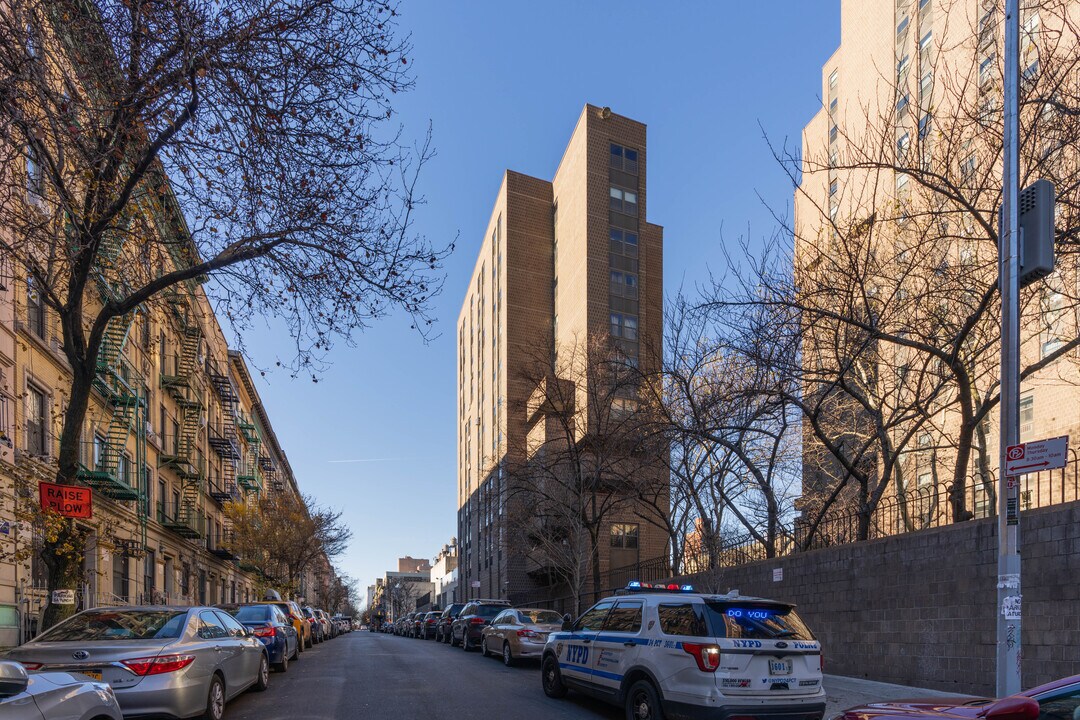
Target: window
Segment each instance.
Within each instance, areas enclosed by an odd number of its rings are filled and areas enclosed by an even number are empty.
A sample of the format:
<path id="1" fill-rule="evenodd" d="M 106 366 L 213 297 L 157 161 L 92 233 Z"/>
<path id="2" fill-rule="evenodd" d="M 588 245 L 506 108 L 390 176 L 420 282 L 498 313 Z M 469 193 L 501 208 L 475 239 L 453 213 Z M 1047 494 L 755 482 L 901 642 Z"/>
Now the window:
<path id="1" fill-rule="evenodd" d="M 635 192 L 614 187 L 610 187 L 610 208 L 615 211 L 629 215 L 636 216 L 638 212 L 637 203 L 637 196 Z"/>
<path id="2" fill-rule="evenodd" d="M 584 613 L 573 626 L 573 631 L 598 631 L 602 628 L 609 611 L 612 607 L 613 603 L 610 601 L 604 601 L 599 603 Z"/>
<path id="3" fill-rule="evenodd" d="M 980 87 L 985 86 L 992 78 L 995 67 L 996 55 L 991 55 L 987 57 L 980 63 L 978 80 Z"/>
<path id="4" fill-rule="evenodd" d="M 27 191 L 34 197 L 39 198 L 43 198 L 45 194 L 45 185 L 44 170 L 36 149 L 31 146 L 27 146 L 26 166 L 27 180 Z"/>
<path id="5" fill-rule="evenodd" d="M 932 36 L 932 31 L 928 30 L 920 39 L 919 43 L 919 47 L 920 51 L 925 51 L 929 49 L 931 44 Z"/>
<path id="6" fill-rule="evenodd" d="M 917 488 L 920 489 L 931 487 L 933 483 L 933 474 L 931 470 L 920 471 L 917 477 Z"/>
<path id="7" fill-rule="evenodd" d="M 610 238 L 609 248 L 611 253 L 628 257 L 635 258 L 638 256 L 638 237 L 635 233 L 614 228 L 611 228 L 609 232 Z"/>
<path id="8" fill-rule="evenodd" d="M 636 633 L 640 631 L 643 611 L 643 601 L 620 600 L 610 612 L 603 626 L 603 632 L 615 632 Z"/>
<path id="9" fill-rule="evenodd" d="M 829 196 L 831 197 L 836 195 L 838 188 L 838 180 L 832 180 L 829 185 Z"/>
<path id="10" fill-rule="evenodd" d="M 909 94 L 905 93 L 898 99 L 896 107 L 898 118 L 902 118 L 905 114 L 910 103 L 910 98 Z"/>
<path id="11" fill-rule="evenodd" d="M 910 146 L 910 137 L 909 133 L 905 132 L 897 139 L 897 158 L 899 162 L 905 160 Z"/>
<path id="12" fill-rule="evenodd" d="M 617 270 L 610 271 L 610 292 L 613 296 L 636 299 L 638 295 L 637 287 L 638 283 L 638 278 L 636 274 Z"/>
<path id="13" fill-rule="evenodd" d="M 1038 720 L 1071 720 L 1080 716 L 1080 686 L 1073 684 L 1068 686 L 1050 691 L 1036 698 L 1039 703 L 1039 713 Z"/>
<path id="14" fill-rule="evenodd" d="M 26 450 L 30 455 L 46 456 L 48 447 L 46 433 L 47 405 L 47 396 L 45 392 L 33 385 L 28 385 L 26 397 Z"/>
<path id="15" fill-rule="evenodd" d="M 703 605 L 692 603 L 660 604 L 657 609 L 661 631 L 667 635 L 690 637 L 705 637 L 710 635 L 703 612 Z"/>
<path id="16" fill-rule="evenodd" d="M 1043 329 L 1042 356 L 1046 357 L 1058 349 L 1064 344 L 1065 330 L 1064 326 L 1065 314 L 1065 300 L 1063 295 L 1056 291 L 1044 291 L 1042 298 Z"/>
<path id="17" fill-rule="evenodd" d="M 1021 80 L 1025 83 L 1032 83 L 1036 78 L 1039 71 L 1039 62 L 1037 59 L 1033 61 L 1023 70 Z"/>
<path id="18" fill-rule="evenodd" d="M 975 154 L 971 153 L 961 162 L 960 169 L 961 177 L 965 182 L 973 178 L 975 174 L 977 166 L 977 162 Z"/>
<path id="19" fill-rule="evenodd" d="M 991 43 L 993 39 L 995 26 L 994 19 L 994 9 L 990 8 L 980 18 L 978 24 L 978 34 L 979 48 Z"/>
<path id="20" fill-rule="evenodd" d="M 614 143 L 610 145 L 610 166 L 615 169 L 621 170 L 633 174 L 638 174 L 638 152 L 632 149 L 623 147 Z"/>
<path id="21" fill-rule="evenodd" d="M 925 98 L 929 95 L 932 88 L 933 76 L 932 71 L 927 70 L 920 79 L 919 93 L 921 98 Z"/>
<path id="22" fill-rule="evenodd" d="M 896 190 L 899 193 L 906 191 L 908 186 L 909 178 L 906 173 L 898 173 L 895 180 Z"/>
<path id="23" fill-rule="evenodd" d="M 1034 400 L 1033 396 L 1029 394 L 1020 398 L 1019 407 L 1019 415 L 1020 431 L 1021 437 L 1032 432 L 1033 428 L 1034 414 Z"/>
<path id="24" fill-rule="evenodd" d="M 27 322 L 30 332 L 39 337 L 44 339 L 46 334 L 46 321 L 45 306 L 42 300 L 36 281 L 32 275 L 28 273 L 26 278 L 27 292 L 27 311 L 28 315 Z"/>
<path id="25" fill-rule="evenodd" d="M 918 127 L 919 139 L 925 139 L 928 135 L 931 129 L 932 119 L 930 113 L 924 113 L 920 118 Z"/>
<path id="26" fill-rule="evenodd" d="M 905 53 L 897 63 L 897 87 L 903 87 L 907 81 L 908 73 L 910 69 L 910 56 Z"/>
<path id="27" fill-rule="evenodd" d="M 200 639 L 208 640 L 224 638 L 230 636 L 216 613 L 208 611 L 200 612 L 197 632 Z"/>
<path id="28" fill-rule="evenodd" d="M 610 317 L 611 323 L 611 335 L 614 337 L 634 341 L 638 340 L 638 325 L 637 318 L 633 316 L 620 313 L 611 313 Z"/>
<path id="29" fill-rule="evenodd" d="M 836 112 L 838 105 L 838 98 L 833 98 L 829 104 L 829 113 L 832 114 Z"/>
<path id="30" fill-rule="evenodd" d="M 896 32 L 898 36 L 903 34 L 908 28 L 910 21 L 910 17 L 906 16 L 898 23 Z"/>
<path id="31" fill-rule="evenodd" d="M 638 524 L 621 523 L 611 525 L 611 538 L 610 543 L 612 548 L 637 549 L 639 545 L 639 528 Z"/>
<path id="32" fill-rule="evenodd" d="M 828 82 L 830 91 L 835 91 L 837 87 L 838 81 L 838 71 L 835 70 L 830 74 Z"/>
<path id="33" fill-rule="evenodd" d="M 833 123 L 830 128 L 829 133 L 829 142 L 832 143 L 837 141 L 838 135 L 838 124 Z"/>

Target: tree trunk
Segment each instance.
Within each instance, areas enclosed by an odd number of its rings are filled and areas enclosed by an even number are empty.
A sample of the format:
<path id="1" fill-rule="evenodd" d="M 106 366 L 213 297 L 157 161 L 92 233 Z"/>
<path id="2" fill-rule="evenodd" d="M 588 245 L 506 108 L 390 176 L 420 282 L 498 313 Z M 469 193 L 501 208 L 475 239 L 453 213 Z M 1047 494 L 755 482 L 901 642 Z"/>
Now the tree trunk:
<path id="1" fill-rule="evenodd" d="M 64 523 L 54 539 L 47 537 L 42 549 L 42 559 L 49 571 L 47 586 L 47 604 L 42 617 L 41 628 L 46 629 L 75 614 L 77 605 L 57 605 L 52 603 L 52 592 L 58 589 L 75 589 L 82 578 L 86 533 L 77 528 L 74 521 Z M 74 369 L 69 402 L 65 413 L 58 454 L 58 467 L 55 479 L 57 483 L 69 485 L 76 483 L 79 462 L 81 431 L 89 403 L 94 373 L 85 365 Z M 84 597 L 84 602 L 89 607 L 90 599 Z"/>

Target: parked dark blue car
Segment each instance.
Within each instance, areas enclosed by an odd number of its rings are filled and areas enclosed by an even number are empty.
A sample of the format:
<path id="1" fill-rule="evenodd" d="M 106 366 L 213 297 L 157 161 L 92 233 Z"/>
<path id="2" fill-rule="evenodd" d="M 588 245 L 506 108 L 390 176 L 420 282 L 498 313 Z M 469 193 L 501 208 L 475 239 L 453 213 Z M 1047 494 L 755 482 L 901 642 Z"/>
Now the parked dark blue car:
<path id="1" fill-rule="evenodd" d="M 270 663 L 280 672 L 287 672 L 289 661 L 299 659 L 299 641 L 296 629 L 282 611 L 276 605 L 252 604 L 229 608 L 235 618 L 252 631 L 254 635 L 262 641 L 268 651 Z"/>

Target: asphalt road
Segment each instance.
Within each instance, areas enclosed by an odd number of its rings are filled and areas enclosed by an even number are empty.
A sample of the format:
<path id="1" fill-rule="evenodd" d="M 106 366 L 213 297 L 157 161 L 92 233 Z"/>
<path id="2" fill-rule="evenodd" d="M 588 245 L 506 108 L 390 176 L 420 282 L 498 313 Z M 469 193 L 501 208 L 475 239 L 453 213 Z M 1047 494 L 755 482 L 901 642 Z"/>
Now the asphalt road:
<path id="1" fill-rule="evenodd" d="M 467 653 L 443 644 L 357 630 L 307 650 L 284 674 L 272 673 L 270 686 L 264 693 L 247 692 L 226 707 L 225 720 L 319 720 L 388 717 L 397 720 L 460 720 L 464 718 L 513 719 L 525 720 L 587 718 L 591 720 L 615 720 L 623 715 L 616 709 L 573 693 L 563 700 L 551 700 L 543 694 L 537 662 L 506 669 L 496 658 L 482 658 L 478 650 Z"/>

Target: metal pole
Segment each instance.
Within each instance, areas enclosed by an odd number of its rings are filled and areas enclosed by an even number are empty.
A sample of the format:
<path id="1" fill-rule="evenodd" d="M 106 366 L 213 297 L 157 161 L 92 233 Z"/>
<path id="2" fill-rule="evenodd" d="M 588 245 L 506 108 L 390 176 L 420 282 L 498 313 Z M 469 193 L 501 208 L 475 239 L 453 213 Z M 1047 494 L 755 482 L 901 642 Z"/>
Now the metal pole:
<path id="1" fill-rule="evenodd" d="M 1003 167 L 1003 201 L 1000 240 L 1000 288 L 1002 307 L 1001 343 L 1001 417 L 999 450 L 1000 458 L 998 500 L 998 571 L 996 615 L 997 622 L 996 685 L 998 697 L 1014 694 L 1021 690 L 1021 640 L 1019 528 L 1018 524 L 1019 494 L 1017 478 L 1006 476 L 1006 448 L 1019 443 L 1019 251 L 1020 239 L 1018 206 L 1019 184 L 1019 0 L 1005 0 Z"/>

